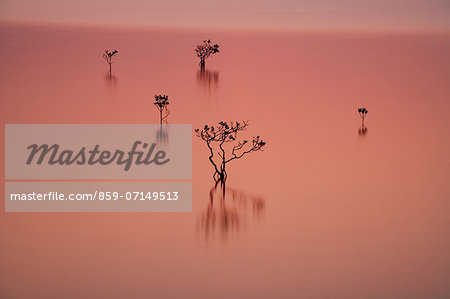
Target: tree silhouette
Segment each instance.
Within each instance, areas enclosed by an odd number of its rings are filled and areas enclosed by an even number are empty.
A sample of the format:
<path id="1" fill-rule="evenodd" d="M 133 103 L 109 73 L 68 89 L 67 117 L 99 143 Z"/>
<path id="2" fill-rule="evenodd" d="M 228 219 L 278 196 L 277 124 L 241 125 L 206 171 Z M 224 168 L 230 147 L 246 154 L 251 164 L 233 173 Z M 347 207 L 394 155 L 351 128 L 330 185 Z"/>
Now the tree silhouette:
<path id="1" fill-rule="evenodd" d="M 369 111 L 365 108 L 358 108 L 358 112 L 362 120 L 362 124 L 364 124 L 364 120 L 368 112 Z"/>
<path id="2" fill-rule="evenodd" d="M 222 187 L 224 187 L 227 176 L 226 165 L 230 162 L 241 158 L 247 154 L 252 152 L 261 150 L 266 144 L 259 136 L 253 137 L 252 141 L 244 140 L 242 142 L 238 140 L 238 134 L 241 132 L 246 130 L 248 126 L 248 122 L 232 122 L 229 124 L 226 122 L 220 121 L 217 126 L 211 126 L 205 125 L 203 129 L 195 129 L 196 136 L 201 138 L 207 145 L 210 152 L 209 160 L 214 168 L 213 178 L 216 183 L 216 188 L 220 181 Z"/>
<path id="3" fill-rule="evenodd" d="M 200 65 L 201 69 L 204 69 L 206 60 L 211 54 L 219 53 L 219 45 L 217 44 L 211 44 L 211 43 L 210 39 L 203 41 L 203 44 L 199 45 L 196 46 L 195 50 L 197 55 L 200 59 Z"/>
<path id="4" fill-rule="evenodd" d="M 109 66 L 109 72 L 111 72 L 112 64 L 113 63 L 112 60 L 113 56 L 119 52 L 116 50 L 114 50 L 110 52 L 109 50 L 105 50 L 105 53 L 103 55 L 104 59 L 105 59 Z"/>
<path id="5" fill-rule="evenodd" d="M 159 111 L 160 115 L 160 123 L 161 125 L 166 118 L 167 118 L 170 113 L 170 112 L 167 107 L 169 105 L 168 96 L 166 95 L 155 95 L 155 100 L 154 104 Z"/>

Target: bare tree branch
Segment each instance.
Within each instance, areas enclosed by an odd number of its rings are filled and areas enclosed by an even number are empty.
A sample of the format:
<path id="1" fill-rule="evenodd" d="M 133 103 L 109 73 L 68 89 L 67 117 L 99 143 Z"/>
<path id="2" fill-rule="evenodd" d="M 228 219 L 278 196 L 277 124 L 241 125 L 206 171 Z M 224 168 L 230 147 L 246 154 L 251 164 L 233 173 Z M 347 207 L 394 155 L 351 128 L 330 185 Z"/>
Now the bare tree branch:
<path id="1" fill-rule="evenodd" d="M 212 54 L 219 53 L 219 45 L 217 44 L 211 44 L 211 43 L 210 39 L 203 41 L 203 44 L 199 45 L 196 46 L 195 50 L 197 55 L 200 59 L 200 65 L 203 69 L 204 68 L 206 60 Z"/>
<path id="2" fill-rule="evenodd" d="M 157 109 L 159 110 L 160 118 L 160 124 L 164 123 L 163 122 L 163 120 L 167 119 L 167 118 L 170 113 L 167 106 L 169 105 L 168 96 L 169 95 L 155 95 L 155 100 L 154 104 Z"/>
<path id="3" fill-rule="evenodd" d="M 105 50 L 103 56 L 104 60 L 105 59 L 109 66 L 109 70 L 111 73 L 111 66 L 113 62 L 112 59 L 114 55 L 118 53 L 118 52 L 119 51 L 114 49 L 113 51 Z"/>
<path id="4" fill-rule="evenodd" d="M 243 156 L 256 151 L 260 151 L 267 144 L 258 136 L 253 138 L 252 142 L 250 143 L 246 140 L 241 142 L 237 139 L 239 133 L 246 130 L 248 126 L 248 121 L 238 122 L 233 122 L 229 123 L 221 121 L 215 126 L 210 126 L 206 125 L 201 129 L 195 129 L 195 135 L 205 141 L 210 151 L 209 159 L 215 170 L 213 177 L 216 183 L 220 182 L 224 184 L 227 177 L 226 166 L 231 161 L 242 158 Z M 214 160 L 214 153 L 213 144 L 217 144 L 217 154 L 220 159 L 220 163 Z M 230 150 L 229 150 L 224 146 L 229 143 L 234 143 Z"/>

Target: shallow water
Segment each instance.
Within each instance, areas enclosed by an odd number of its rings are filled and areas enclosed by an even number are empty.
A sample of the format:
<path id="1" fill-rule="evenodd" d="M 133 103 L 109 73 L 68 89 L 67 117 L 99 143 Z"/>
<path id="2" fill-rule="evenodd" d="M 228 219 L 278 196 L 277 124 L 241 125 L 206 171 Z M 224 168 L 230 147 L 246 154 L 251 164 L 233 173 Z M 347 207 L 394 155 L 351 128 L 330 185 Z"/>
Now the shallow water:
<path id="1" fill-rule="evenodd" d="M 0 213 L 0 298 L 75 298 L 175 297 L 256 298 L 448 298 L 450 273 L 450 158 L 450 101 L 450 41 L 448 35 L 396 34 L 217 32 L 128 29 L 25 27 L 3 25 L 0 29 L 0 50 L 2 65 L 0 71 L 1 123 L 158 123 L 158 114 L 152 104 L 154 93 L 164 93 L 170 96 L 170 123 L 190 123 L 195 128 L 222 120 L 250 120 L 247 137 L 259 135 L 268 142 L 266 148 L 230 165 L 225 202 L 213 191 L 214 203 L 210 205 L 210 190 L 213 184 L 206 146 L 196 137 L 193 141 L 193 213 Z M 193 49 L 197 42 L 210 37 L 221 45 L 221 53 L 208 59 L 205 73 L 200 73 Z M 101 54 L 104 48 L 117 48 L 119 52 L 110 77 Z M 362 135 L 357 107 L 367 107 L 366 130 Z M 4 168 L 4 134 L 1 130 L 1 163 Z"/>

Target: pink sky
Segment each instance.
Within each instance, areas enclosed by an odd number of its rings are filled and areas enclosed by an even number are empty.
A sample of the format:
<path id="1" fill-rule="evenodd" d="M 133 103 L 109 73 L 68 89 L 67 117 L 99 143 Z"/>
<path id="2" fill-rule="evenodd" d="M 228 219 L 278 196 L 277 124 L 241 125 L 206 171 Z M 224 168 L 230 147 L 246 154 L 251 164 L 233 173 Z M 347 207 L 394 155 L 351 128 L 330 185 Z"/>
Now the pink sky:
<path id="1" fill-rule="evenodd" d="M 0 5 L 0 21 L 77 24 L 149 26 L 197 27 L 300 29 L 330 29 L 416 31 L 450 31 L 450 1 L 446 0 L 336 0 L 230 0 L 224 1 L 202 0 L 67 0 L 1 0 Z"/>

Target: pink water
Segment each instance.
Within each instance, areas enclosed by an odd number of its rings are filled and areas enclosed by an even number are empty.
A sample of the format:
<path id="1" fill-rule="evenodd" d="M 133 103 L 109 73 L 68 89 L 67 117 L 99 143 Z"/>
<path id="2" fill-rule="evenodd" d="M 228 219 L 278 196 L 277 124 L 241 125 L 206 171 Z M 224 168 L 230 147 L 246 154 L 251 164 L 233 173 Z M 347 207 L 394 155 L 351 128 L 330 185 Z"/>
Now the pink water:
<path id="1" fill-rule="evenodd" d="M 448 298 L 450 294 L 450 157 L 450 84 L 450 35 L 396 34 L 365 34 L 313 32 L 204 32 L 190 31 L 33 27 L 4 26 L 0 26 L 0 118 L 3 123 L 158 123 L 158 114 L 152 103 L 155 92 L 170 95 L 170 123 L 190 123 L 195 128 L 222 120 L 250 120 L 247 136 L 261 135 L 267 142 L 266 148 L 230 166 L 226 202 L 215 199 L 211 207 L 209 192 L 213 184 L 206 146 L 195 137 L 193 141 L 193 213 L 0 213 L 0 297 L 5 298 L 416 298 Z M 207 60 L 207 74 L 199 74 L 193 47 L 206 37 L 220 44 L 221 52 Z M 101 55 L 104 48 L 117 48 L 119 52 L 113 66 L 113 78 L 107 77 L 107 67 Z M 361 136 L 357 107 L 367 107 L 366 134 Z M 4 130 L 1 130 L 1 164 L 4 168 Z M 2 205 L 5 187 L 1 183 Z"/>

